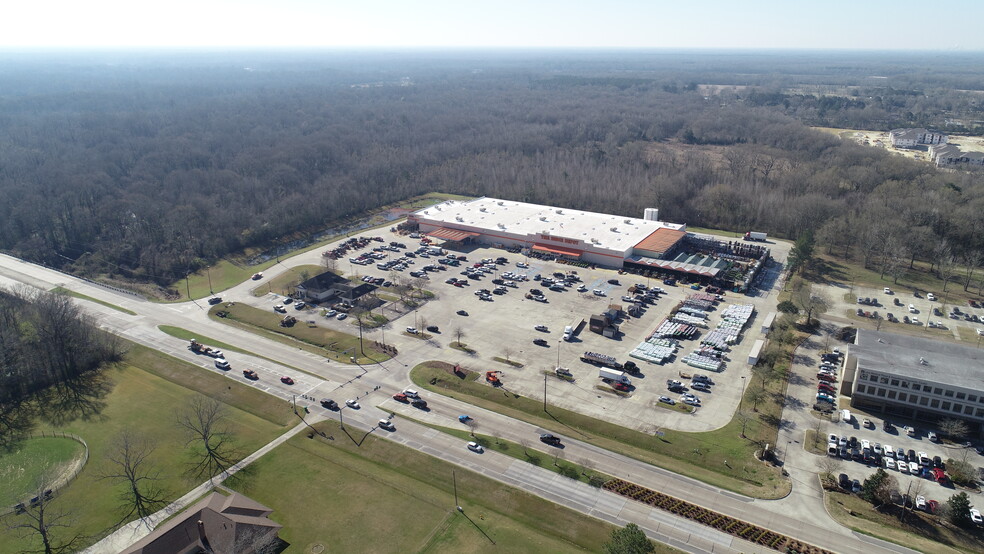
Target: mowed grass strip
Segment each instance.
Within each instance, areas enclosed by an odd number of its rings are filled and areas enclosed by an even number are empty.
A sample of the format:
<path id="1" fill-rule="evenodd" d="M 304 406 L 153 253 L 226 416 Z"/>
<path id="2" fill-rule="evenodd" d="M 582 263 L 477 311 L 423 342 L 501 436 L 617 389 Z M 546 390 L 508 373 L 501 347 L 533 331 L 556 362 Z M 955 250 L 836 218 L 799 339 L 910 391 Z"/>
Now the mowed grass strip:
<path id="1" fill-rule="evenodd" d="M 762 464 L 753 456 L 761 443 L 775 443 L 775 427 L 766 423 L 773 418 L 777 421 L 782 408 L 772 402 L 759 402 L 759 412 L 745 426 L 745 438 L 741 438 L 742 424 L 737 418 L 718 430 L 702 433 L 688 433 L 664 429 L 665 436 L 657 437 L 555 406 L 549 406 L 549 415 L 543 412 L 542 399 L 527 398 L 477 382 L 478 373 L 469 371 L 463 380 L 451 373 L 453 365 L 442 362 L 426 362 L 411 369 L 411 380 L 420 387 L 474 404 L 579 440 L 584 441 L 705 482 L 709 484 L 758 498 L 780 498 L 788 493 L 791 484 L 780 476 L 779 469 Z M 762 386 L 759 377 L 754 374 L 748 386 Z M 781 383 L 772 382 L 767 390 L 781 390 Z"/>
<path id="2" fill-rule="evenodd" d="M 213 347 L 226 351 L 236 352 L 267 360 L 274 363 L 288 367 L 300 372 L 309 373 L 305 370 L 283 363 L 282 361 L 259 355 L 244 349 L 218 341 L 209 337 L 197 334 L 182 328 L 164 325 L 159 325 L 158 329 L 171 336 L 189 341 L 193 338 L 209 347 Z"/>
<path id="3" fill-rule="evenodd" d="M 600 551 L 612 528 L 605 523 L 403 446 L 370 435 L 358 447 L 344 435 L 335 422 L 322 422 L 316 426 L 335 440 L 298 435 L 257 461 L 249 475 L 229 486 L 274 509 L 272 518 L 286 525 L 280 535 L 291 544 L 289 551 L 307 552 L 320 543 L 337 552 L 561 552 Z M 495 546 L 460 514 L 456 513 L 452 470 L 456 476 L 459 503 L 466 514 L 496 542 Z"/>
<path id="4" fill-rule="evenodd" d="M 28 439 L 14 446 L 13 450 L 0 450 L 0 504 L 6 507 L 25 501 L 36 494 L 36 484 L 41 476 L 49 471 L 58 474 L 84 455 L 85 446 L 73 439 L 56 437 L 38 437 Z"/>
<path id="5" fill-rule="evenodd" d="M 210 318 L 223 323 L 235 322 L 245 326 L 244 329 L 265 331 L 265 336 L 298 348 L 303 344 L 310 346 L 306 350 L 343 363 L 351 363 L 350 357 L 355 356 L 358 364 L 365 364 L 388 360 L 390 356 L 377 349 L 371 340 L 365 340 L 363 346 L 365 356 L 361 355 L 358 336 L 316 326 L 310 327 L 303 318 L 313 318 L 320 317 L 310 312 L 290 313 L 299 320 L 291 327 L 282 327 L 280 323 L 284 315 L 259 309 L 240 303 L 226 303 L 211 307 L 209 314 Z M 219 316 L 220 312 L 226 315 Z"/>
<path id="6" fill-rule="evenodd" d="M 960 529 L 944 521 L 942 517 L 916 511 L 905 514 L 905 523 L 900 523 L 898 515 L 899 506 L 893 505 L 884 510 L 875 510 L 873 506 L 856 495 L 839 491 L 825 491 L 824 500 L 828 513 L 839 523 L 853 530 L 929 554 L 984 553 L 984 531 L 978 528 L 970 529 Z M 927 499 L 935 499 L 943 505 L 954 491 L 941 488 L 939 494 L 934 491 L 923 491 Z"/>
<path id="7" fill-rule="evenodd" d="M 463 443 L 476 442 L 486 450 L 492 450 L 537 466 L 587 484 L 593 484 L 599 487 L 613 477 L 565 459 L 563 449 L 553 448 L 549 451 L 537 449 L 506 440 L 494 435 L 486 435 L 477 432 L 473 434 L 470 430 L 450 428 L 436 425 L 401 415 L 400 419 L 413 421 L 416 423 L 462 439 Z"/>
<path id="8" fill-rule="evenodd" d="M 50 291 L 55 293 L 62 294 L 91 302 L 134 316 L 138 315 L 136 312 L 96 298 L 80 293 L 71 290 L 63 287 L 55 287 Z"/>
<path id="9" fill-rule="evenodd" d="M 57 408 L 47 404 L 36 409 L 46 417 L 38 423 L 37 433 L 55 431 L 74 433 L 87 441 L 90 449 L 89 462 L 75 480 L 56 495 L 51 505 L 52 510 L 66 510 L 73 514 L 71 530 L 55 529 L 53 534 L 64 537 L 67 532 L 85 534 L 89 545 L 104 537 L 119 520 L 118 499 L 123 488 L 102 477 L 115 439 L 123 429 L 153 442 L 155 449 L 147 461 L 148 466 L 160 471 L 160 485 L 170 492 L 170 498 L 175 499 L 200 483 L 187 477 L 185 471 L 192 459 L 189 453 L 186 431 L 177 424 L 177 418 L 199 393 L 134 366 L 141 358 L 134 360 L 131 354 L 128 362 L 89 377 L 93 394 L 61 398 Z M 226 421 L 240 455 L 245 456 L 275 438 L 284 428 L 248 412 L 227 405 Z M 10 553 L 42 550 L 40 544 L 20 538 L 17 533 L 0 533 L 0 553 Z M 229 382 L 229 397 L 250 392 L 245 385 Z M 0 519 L 0 526 L 17 521 L 13 514 Z"/>
<path id="10" fill-rule="evenodd" d="M 317 265 L 300 265 L 298 266 L 289 268 L 285 271 L 274 277 L 267 279 L 265 283 L 260 281 L 256 288 L 253 289 L 252 295 L 256 297 L 261 297 L 271 293 L 286 295 L 293 292 L 295 286 L 309 278 L 318 275 L 327 271 L 325 267 Z"/>

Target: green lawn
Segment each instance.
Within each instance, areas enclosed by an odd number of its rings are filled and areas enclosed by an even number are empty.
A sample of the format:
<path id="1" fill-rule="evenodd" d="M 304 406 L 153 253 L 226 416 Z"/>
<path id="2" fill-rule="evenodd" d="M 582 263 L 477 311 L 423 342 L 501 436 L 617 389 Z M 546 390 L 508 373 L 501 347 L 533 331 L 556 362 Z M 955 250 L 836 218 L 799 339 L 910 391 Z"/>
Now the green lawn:
<path id="1" fill-rule="evenodd" d="M 350 357 L 355 356 L 358 363 L 363 364 L 387 360 L 391 357 L 375 347 L 370 339 L 363 342 L 364 355 L 360 355 L 359 336 L 310 325 L 303 320 L 321 317 L 311 312 L 292 313 L 299 321 L 291 327 L 283 327 L 279 325 L 284 316 L 275 312 L 262 310 L 241 303 L 225 303 L 212 307 L 209 312 L 210 318 L 223 323 L 239 323 L 254 332 L 260 331 L 269 338 L 296 347 L 308 346 L 307 350 L 342 363 L 350 363 Z M 220 317 L 218 313 L 224 313 L 225 317 Z"/>
<path id="2" fill-rule="evenodd" d="M 453 397 L 542 427 L 703 481 L 713 485 L 760 498 L 779 498 L 789 492 L 790 483 L 781 477 L 778 469 L 766 466 L 756 460 L 753 455 L 761 443 L 775 444 L 776 423 L 781 409 L 776 402 L 760 402 L 758 413 L 746 424 L 745 439 L 741 437 L 742 424 L 736 419 L 721 429 L 704 433 L 689 433 L 667 430 L 662 438 L 650 435 L 555 406 L 549 406 L 549 415 L 543 413 L 542 400 L 527 398 L 478 382 L 479 373 L 468 371 L 464 380 L 450 373 L 451 364 L 440 362 L 426 362 L 411 370 L 411 379 L 422 388 Z M 762 387 L 758 376 L 753 376 L 747 387 Z M 769 385 L 771 393 L 781 389 L 782 384 L 774 382 Z"/>
<path id="3" fill-rule="evenodd" d="M 178 327 L 163 325 L 157 327 L 163 332 L 171 336 L 189 341 L 194 338 L 207 346 L 216 348 L 227 351 L 240 353 L 264 359 L 293 369 L 305 373 L 308 371 L 285 364 L 281 361 L 266 357 L 216 340 Z"/>
<path id="4" fill-rule="evenodd" d="M 287 269 L 288 270 L 264 282 L 258 282 L 258 286 L 252 292 L 253 296 L 258 297 L 264 296 L 272 292 L 276 294 L 285 295 L 292 293 L 295 287 L 306 279 L 320 274 L 326 271 L 325 267 L 317 265 L 301 265 Z"/>
<path id="5" fill-rule="evenodd" d="M 118 520 L 116 498 L 121 489 L 109 481 L 100 478 L 115 437 L 124 429 L 152 440 L 156 448 L 147 461 L 161 471 L 161 483 L 175 499 L 198 483 L 184 476 L 183 471 L 189 461 L 184 432 L 176 423 L 176 418 L 197 392 L 137 368 L 143 357 L 130 355 L 129 362 L 103 372 L 105 395 L 82 398 L 73 398 L 54 409 L 45 406 L 40 412 L 47 415 L 39 422 L 37 431 L 62 431 L 76 434 L 86 440 L 90 448 L 89 462 L 76 479 L 58 494 L 50 505 L 52 509 L 66 509 L 74 512 L 75 523 L 71 530 L 87 534 L 90 543 L 105 535 Z M 240 452 L 245 456 L 272 439 L 285 428 L 250 413 L 228 405 L 227 422 Z M 0 552 L 23 552 L 40 546 L 21 539 L 14 533 L 0 533 Z M 226 379 L 229 395 L 237 395 L 251 388 Z M 198 384 L 197 374 L 208 374 L 193 366 L 182 369 L 194 384 Z M 12 522 L 13 515 L 4 517 L 0 525 Z"/>
<path id="6" fill-rule="evenodd" d="M 29 439 L 19 444 L 11 451 L 0 451 L 0 504 L 4 506 L 10 506 L 26 500 L 36 494 L 36 484 L 41 475 L 49 471 L 56 474 L 77 459 L 84 455 L 84 446 L 75 440 L 66 438 L 39 437 Z"/>
<path id="7" fill-rule="evenodd" d="M 828 511 L 835 520 L 848 528 L 929 554 L 972 553 L 984 552 L 984 529 L 961 529 L 953 526 L 941 518 L 918 511 L 907 512 L 904 525 L 898 521 L 899 507 L 892 505 L 881 511 L 875 510 L 871 504 L 855 495 L 838 491 L 825 491 L 824 500 Z M 925 483 L 930 487 L 921 493 L 912 492 L 912 496 L 923 493 L 928 499 L 934 499 L 943 504 L 955 491 L 943 489 L 932 483 Z"/>
<path id="8" fill-rule="evenodd" d="M 369 435 L 358 447 L 332 422 L 323 422 L 317 426 L 335 440 L 299 435 L 257 461 L 248 477 L 237 481 L 232 487 L 275 510 L 271 517 L 285 526 L 279 535 L 290 544 L 286 552 L 310 552 L 318 543 L 327 547 L 326 552 L 531 552 L 599 552 L 611 529 L 610 525 L 408 448 Z M 452 469 L 455 473 L 459 502 L 467 516 L 495 541 L 495 546 L 470 521 L 456 511 Z M 673 551 L 664 547 L 656 552 Z"/>
<path id="9" fill-rule="evenodd" d="M 246 264 L 245 260 L 262 250 L 254 248 L 246 252 L 220 260 L 208 268 L 171 284 L 169 287 L 180 294 L 170 302 L 182 302 L 191 299 L 201 299 L 229 288 L 251 278 L 254 273 L 262 272 L 276 264 L 277 260 L 273 259 L 261 264 L 251 266 Z M 471 197 L 440 193 L 430 193 L 376 209 L 370 215 L 371 225 L 361 232 L 376 228 L 395 226 L 396 221 L 385 221 L 380 215 L 390 209 L 399 208 L 415 210 L 450 199 L 467 199 Z M 316 243 L 284 254 L 281 258 L 285 258 L 323 247 L 344 237 L 339 235 L 327 237 Z"/>
<path id="10" fill-rule="evenodd" d="M 105 301 L 101 300 L 61 287 L 56 287 L 50 291 L 61 294 L 62 294 L 102 305 L 129 315 L 138 315 L 136 312 Z"/>

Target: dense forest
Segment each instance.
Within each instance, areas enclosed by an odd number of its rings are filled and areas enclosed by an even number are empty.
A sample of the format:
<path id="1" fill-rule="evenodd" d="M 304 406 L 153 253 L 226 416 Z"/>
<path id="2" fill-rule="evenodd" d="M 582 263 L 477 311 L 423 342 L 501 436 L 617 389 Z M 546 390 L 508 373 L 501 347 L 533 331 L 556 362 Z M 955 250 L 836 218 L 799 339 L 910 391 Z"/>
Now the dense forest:
<path id="1" fill-rule="evenodd" d="M 984 120 L 984 63 L 974 57 L 911 54 L 648 52 L 490 52 L 394 53 L 285 52 L 281 53 L 4 54 L 0 61 L 0 248 L 20 256 L 86 275 L 168 284 L 216 259 L 250 246 L 266 246 L 287 235 L 315 231 L 370 208 L 430 191 L 492 196 L 636 216 L 646 207 L 659 207 L 665 220 L 736 230 L 756 229 L 791 238 L 809 229 L 837 252 L 852 252 L 887 271 L 913 258 L 981 264 L 984 179 L 980 173 L 947 172 L 810 129 L 808 125 L 882 129 L 919 125 L 950 131 L 979 131 Z"/>

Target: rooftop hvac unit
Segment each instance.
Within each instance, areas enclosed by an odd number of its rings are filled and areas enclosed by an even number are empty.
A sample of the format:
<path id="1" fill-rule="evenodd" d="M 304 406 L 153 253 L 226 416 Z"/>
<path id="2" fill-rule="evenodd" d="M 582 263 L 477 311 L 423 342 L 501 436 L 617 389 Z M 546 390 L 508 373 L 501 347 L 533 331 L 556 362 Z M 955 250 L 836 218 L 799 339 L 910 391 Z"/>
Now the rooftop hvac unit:
<path id="1" fill-rule="evenodd" d="M 626 224 L 631 225 L 632 223 L 631 219 L 625 219 L 624 222 Z"/>
<path id="2" fill-rule="evenodd" d="M 928 365 L 928 363 L 925 358 L 921 357 L 920 356 L 919 363 L 922 365 Z"/>
<path id="3" fill-rule="evenodd" d="M 504 230 L 506 227 L 503 223 L 499 223 L 497 224 L 498 228 L 499 228 Z"/>
<path id="4" fill-rule="evenodd" d="M 461 222 L 465 221 L 464 220 L 463 217 L 459 216 L 456 216 L 456 221 Z"/>
<path id="5" fill-rule="evenodd" d="M 612 227 L 611 226 L 610 231 L 614 233 L 618 233 L 618 228 L 616 227 Z"/>
<path id="6" fill-rule="evenodd" d="M 658 221 L 659 210 L 655 208 L 646 208 L 644 211 L 644 219 L 650 221 Z"/>
<path id="7" fill-rule="evenodd" d="M 478 210 L 481 212 L 486 212 L 487 210 L 487 208 L 486 207 L 482 207 Z"/>
<path id="8" fill-rule="evenodd" d="M 562 209 L 555 209 L 556 213 L 562 215 L 563 213 Z"/>
<path id="9" fill-rule="evenodd" d="M 541 221 L 547 221 L 547 220 L 546 216 L 540 216 L 539 219 Z"/>
<path id="10" fill-rule="evenodd" d="M 504 206 L 504 202 L 503 201 L 499 201 L 496 203 L 500 206 Z"/>

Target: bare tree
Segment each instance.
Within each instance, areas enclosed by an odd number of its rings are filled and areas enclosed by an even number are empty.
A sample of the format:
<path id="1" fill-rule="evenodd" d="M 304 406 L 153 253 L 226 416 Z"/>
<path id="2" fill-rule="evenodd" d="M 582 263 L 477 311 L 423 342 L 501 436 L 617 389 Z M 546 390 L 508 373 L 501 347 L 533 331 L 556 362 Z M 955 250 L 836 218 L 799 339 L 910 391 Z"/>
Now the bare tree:
<path id="1" fill-rule="evenodd" d="M 751 415 L 744 411 L 740 411 L 735 414 L 736 419 L 738 419 L 742 426 L 741 429 L 741 437 L 744 438 L 746 437 L 746 427 L 748 422 L 754 418 Z"/>
<path id="2" fill-rule="evenodd" d="M 765 400 L 769 397 L 769 393 L 763 389 L 754 388 L 750 388 L 746 393 L 746 399 L 752 403 L 752 408 L 754 412 L 757 412 L 757 404 Z"/>
<path id="3" fill-rule="evenodd" d="M 984 263 L 984 253 L 975 248 L 971 248 L 964 253 L 963 260 L 967 273 L 967 277 L 964 284 L 964 291 L 967 292 L 972 281 L 974 272 Z"/>
<path id="4" fill-rule="evenodd" d="M 816 460 L 816 464 L 818 469 L 819 469 L 821 478 L 829 480 L 834 478 L 834 474 L 839 468 L 840 460 L 831 456 L 825 456 Z"/>
<path id="5" fill-rule="evenodd" d="M 456 342 L 458 346 L 461 346 L 461 341 L 466 335 L 464 330 L 460 325 L 455 327 L 452 331 L 453 336 L 455 336 Z"/>
<path id="6" fill-rule="evenodd" d="M 322 256 L 322 266 L 328 271 L 333 273 L 337 273 L 338 265 L 338 259 L 328 256 Z"/>
<path id="7" fill-rule="evenodd" d="M 100 478 L 107 479 L 123 486 L 119 494 L 119 506 L 123 512 L 122 520 L 126 521 L 135 516 L 141 519 L 151 515 L 168 504 L 168 494 L 160 485 L 160 471 L 150 466 L 148 459 L 154 450 L 154 443 L 145 437 L 139 437 L 124 429 L 113 441 L 107 456 L 107 464 L 103 467 Z"/>
<path id="8" fill-rule="evenodd" d="M 45 474 L 36 483 L 34 498 L 21 512 L 5 519 L 8 530 L 19 534 L 21 538 L 41 542 L 41 548 L 25 552 L 40 552 L 46 554 L 57 554 L 76 551 L 79 544 L 85 537 L 77 532 L 69 538 L 70 532 L 64 532 L 63 538 L 63 530 L 71 529 L 76 523 L 76 514 L 64 506 L 56 506 L 52 503 L 54 498 L 50 489 L 54 479 L 53 475 Z"/>
<path id="9" fill-rule="evenodd" d="M 503 353 L 507 361 L 510 361 L 510 358 L 513 353 L 513 350 L 511 346 L 507 345 L 506 344 L 503 348 Z"/>
<path id="10" fill-rule="evenodd" d="M 196 449 L 195 455 L 198 459 L 189 467 L 189 474 L 197 478 L 211 478 L 229 468 L 233 464 L 237 454 L 230 434 L 225 425 L 225 410 L 222 404 L 216 400 L 197 395 L 192 401 L 187 411 L 178 420 L 179 425 L 187 430 L 189 437 L 187 444 Z"/>
<path id="11" fill-rule="evenodd" d="M 958 440 L 963 439 L 969 432 L 969 426 L 962 420 L 951 418 L 945 418 L 938 421 L 938 426 L 942 434 L 951 438 Z"/>
<path id="12" fill-rule="evenodd" d="M 814 314 L 819 315 L 825 313 L 829 307 L 831 303 L 825 294 L 814 292 L 810 285 L 803 285 L 794 296 L 794 300 L 799 307 L 807 313 L 806 325 L 810 325 Z"/>

